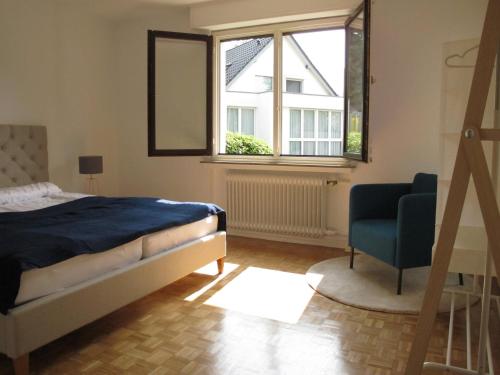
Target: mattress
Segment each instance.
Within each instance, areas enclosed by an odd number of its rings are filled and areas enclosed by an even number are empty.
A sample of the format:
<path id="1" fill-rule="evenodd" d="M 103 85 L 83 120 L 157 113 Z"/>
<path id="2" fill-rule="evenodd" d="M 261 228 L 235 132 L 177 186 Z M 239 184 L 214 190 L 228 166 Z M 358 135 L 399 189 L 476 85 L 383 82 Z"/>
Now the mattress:
<path id="1" fill-rule="evenodd" d="M 150 234 L 123 245 L 100 253 L 80 255 L 48 267 L 33 269 L 23 272 L 18 295 L 15 303 L 18 305 L 65 289 L 104 274 L 131 264 L 140 260 L 200 238 L 217 231 L 218 217 L 214 215 L 196 222 Z M 39 209 L 81 198 L 86 195 L 74 193 L 67 193 L 61 191 L 42 196 L 38 196 L 26 199 L 6 201 L 0 204 L 0 212 L 18 212 Z"/>
<path id="2" fill-rule="evenodd" d="M 31 269 L 22 273 L 19 291 L 15 303 L 17 305 L 21 304 L 40 297 L 64 290 L 64 289 L 112 271 L 126 266 L 140 260 L 142 256 L 142 239 L 140 238 L 133 241 L 110 250 L 95 254 L 83 254 L 47 267 Z"/>
<path id="3" fill-rule="evenodd" d="M 168 229 L 147 235 L 143 237 L 143 257 L 146 258 L 153 256 L 158 253 L 180 245 L 193 240 L 200 238 L 217 231 L 218 221 L 217 215 L 213 215 L 204 219 L 178 227 Z"/>

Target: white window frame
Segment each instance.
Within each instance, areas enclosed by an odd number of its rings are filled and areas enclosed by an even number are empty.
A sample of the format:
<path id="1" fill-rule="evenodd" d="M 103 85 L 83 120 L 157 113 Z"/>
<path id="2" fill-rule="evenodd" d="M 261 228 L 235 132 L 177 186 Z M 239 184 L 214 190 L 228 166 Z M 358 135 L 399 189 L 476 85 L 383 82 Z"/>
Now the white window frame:
<path id="1" fill-rule="evenodd" d="M 296 162 L 298 158 L 319 163 L 327 161 L 344 159 L 338 156 L 309 157 L 281 155 L 282 151 L 281 142 L 282 134 L 281 130 L 282 114 L 283 75 L 282 71 L 282 39 L 284 33 L 303 31 L 312 31 L 324 29 L 345 29 L 346 16 L 324 18 L 250 27 L 228 30 L 214 31 L 213 36 L 213 121 L 214 126 L 213 133 L 213 157 L 223 160 L 249 160 L 253 159 L 276 162 Z M 220 75 L 220 43 L 226 40 L 261 36 L 264 35 L 273 35 L 274 47 L 273 95 L 273 155 L 234 155 L 220 154 Z"/>

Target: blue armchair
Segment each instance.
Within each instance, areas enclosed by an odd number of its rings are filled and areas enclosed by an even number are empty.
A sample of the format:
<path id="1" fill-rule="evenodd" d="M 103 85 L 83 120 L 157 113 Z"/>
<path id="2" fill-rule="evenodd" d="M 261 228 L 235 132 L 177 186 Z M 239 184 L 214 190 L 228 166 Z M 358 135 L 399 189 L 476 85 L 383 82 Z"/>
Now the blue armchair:
<path id="1" fill-rule="evenodd" d="M 378 184 L 366 184 L 353 186 L 350 193 L 349 234 L 349 245 L 351 249 L 350 268 L 353 268 L 355 248 L 384 262 L 399 269 L 397 289 L 397 294 L 401 294 L 403 270 L 409 268 L 427 266 L 431 264 L 432 248 L 434 242 L 437 181 L 437 176 L 433 174 L 417 173 L 412 183 Z"/>

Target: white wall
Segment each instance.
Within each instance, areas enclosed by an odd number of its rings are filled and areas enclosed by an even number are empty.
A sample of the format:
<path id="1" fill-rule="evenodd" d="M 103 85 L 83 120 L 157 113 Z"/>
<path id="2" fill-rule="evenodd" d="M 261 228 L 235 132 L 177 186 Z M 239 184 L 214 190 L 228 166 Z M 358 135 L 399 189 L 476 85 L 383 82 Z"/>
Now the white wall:
<path id="1" fill-rule="evenodd" d="M 49 127 L 49 148 L 52 179 L 66 189 L 75 190 L 83 186 L 83 180 L 77 171 L 77 156 L 83 153 L 102 153 L 105 158 L 105 173 L 102 177 L 103 189 L 106 194 L 143 195 L 159 195 L 181 200 L 213 200 L 223 204 L 224 190 L 223 171 L 214 171 L 196 157 L 147 158 L 146 29 L 158 29 L 189 32 L 190 14 L 188 9 L 164 7 L 160 5 L 135 8 L 134 13 L 121 14 L 119 19 L 105 19 L 83 8 L 92 8 L 92 2 L 80 2 L 24 0 L 0 0 L 0 123 L 40 123 Z M 487 0 L 377 0 L 373 6 L 371 56 L 371 66 L 376 82 L 371 88 L 370 117 L 370 156 L 374 159 L 369 164 L 360 163 L 350 176 L 353 183 L 368 182 L 409 181 L 416 171 L 437 171 L 439 166 L 438 134 L 440 114 L 442 44 L 447 41 L 474 38 L 480 35 Z M 216 2 L 209 8 L 196 8 L 196 25 L 203 24 L 202 9 L 207 10 L 207 24 L 216 19 L 246 21 L 266 17 L 267 7 L 256 7 L 247 13 L 240 11 L 252 6 L 252 0 L 243 0 L 236 2 Z M 328 224 L 346 234 L 349 183 L 335 186 L 329 197 Z M 293 2 L 290 9 L 304 13 L 314 12 L 335 1 L 316 0 L 308 2 Z M 280 9 L 289 16 L 287 0 L 274 0 L 269 15 L 277 16 Z"/>
<path id="2" fill-rule="evenodd" d="M 117 178 L 115 163 L 114 128 L 115 122 L 111 99 L 113 91 L 111 29 L 109 22 L 96 17 L 74 3 L 54 1 L 20 0 L 1 0 L 0 8 L 0 123 L 46 125 L 48 130 L 50 178 L 66 190 L 82 191 L 85 177 L 78 175 L 78 155 L 97 154 L 104 156 L 105 174 L 99 178 L 102 193 L 115 194 Z"/>
<path id="3" fill-rule="evenodd" d="M 46 125 L 48 130 L 50 178 L 66 190 L 83 190 L 85 177 L 78 175 L 78 155 L 97 153 L 104 156 L 106 173 L 100 179 L 101 191 L 109 194 L 116 194 L 117 173 L 112 167 L 116 162 L 114 139 L 113 76 L 113 58 L 111 40 L 111 25 L 106 21 L 97 17 L 73 3 L 51 0 L 44 1 L 30 0 L 0 0 L 0 123 Z"/>
<path id="4" fill-rule="evenodd" d="M 375 0 L 372 10 L 371 58 L 371 73 L 377 81 L 371 86 L 370 103 L 370 164 L 360 163 L 350 176 L 352 183 L 410 181 L 417 171 L 437 172 L 439 168 L 438 132 L 440 116 L 442 50 L 444 42 L 479 37 L 481 32 L 487 0 L 423 0 L 419 1 L 403 0 Z M 226 2 L 200 5 L 194 8 L 192 19 L 195 24 L 213 26 L 217 22 L 229 22 L 232 13 L 237 21 L 243 24 L 259 17 L 266 18 L 268 14 L 266 7 L 259 7 L 249 0 L 243 0 L 236 3 Z M 349 184 L 340 184 L 329 196 L 328 224 L 343 233 L 347 233 L 348 201 Z M 287 0 L 272 1 L 272 15 L 276 15 L 276 9 L 287 9 Z M 321 5 L 321 1 L 304 3 L 312 10 Z M 253 7 L 251 12 L 240 12 L 247 7 Z M 337 7 L 337 2 L 331 2 L 333 7 Z"/>
<path id="5" fill-rule="evenodd" d="M 371 58 L 371 73 L 377 81 L 370 87 L 370 156 L 373 162 L 366 164 L 360 162 L 352 175 L 352 183 L 396 181 L 410 181 L 417 171 L 439 172 L 439 132 L 443 47 L 444 42 L 472 38 L 480 36 L 486 8 L 487 0 L 424 0 L 420 1 L 400 0 L 376 0 L 372 10 Z M 331 219 L 340 228 L 347 228 L 340 223 L 346 223 L 347 206 L 345 210 L 336 213 Z"/>
<path id="6" fill-rule="evenodd" d="M 377 81 L 370 87 L 370 143 L 373 162 L 368 164 L 360 164 L 353 176 L 353 181 L 377 181 L 409 179 L 417 170 L 437 171 L 439 162 L 438 140 L 440 113 L 443 43 L 452 40 L 466 39 L 480 36 L 487 0 L 427 0 L 415 2 L 411 1 L 385 0 L 375 2 L 372 12 L 371 73 Z"/>
<path id="7" fill-rule="evenodd" d="M 116 102 L 119 150 L 119 162 L 117 166 L 119 173 L 118 184 L 122 195 L 142 195 L 163 196 L 176 200 L 203 201 L 211 200 L 212 195 L 211 174 L 206 165 L 200 164 L 201 157 L 147 157 L 147 29 L 153 29 L 171 31 L 189 32 L 189 10 L 185 8 L 165 8 L 158 6 L 149 6 L 125 19 L 116 21 L 114 31 L 114 43 L 117 62 L 115 66 L 117 75 L 116 88 Z"/>

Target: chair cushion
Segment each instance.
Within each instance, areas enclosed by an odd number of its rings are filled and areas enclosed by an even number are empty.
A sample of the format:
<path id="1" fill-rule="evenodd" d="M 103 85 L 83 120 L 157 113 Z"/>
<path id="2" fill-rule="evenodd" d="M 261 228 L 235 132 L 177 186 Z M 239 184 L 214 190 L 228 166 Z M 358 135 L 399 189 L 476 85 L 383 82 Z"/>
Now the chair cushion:
<path id="1" fill-rule="evenodd" d="M 415 194 L 424 193 L 437 193 L 437 175 L 433 174 L 421 173 L 417 173 L 415 176 L 412 184 L 411 193 Z"/>
<path id="2" fill-rule="evenodd" d="M 397 221 L 392 219 L 368 219 L 364 220 L 353 221 L 351 229 L 352 233 L 351 246 L 391 265 L 394 265 L 397 240 Z"/>

